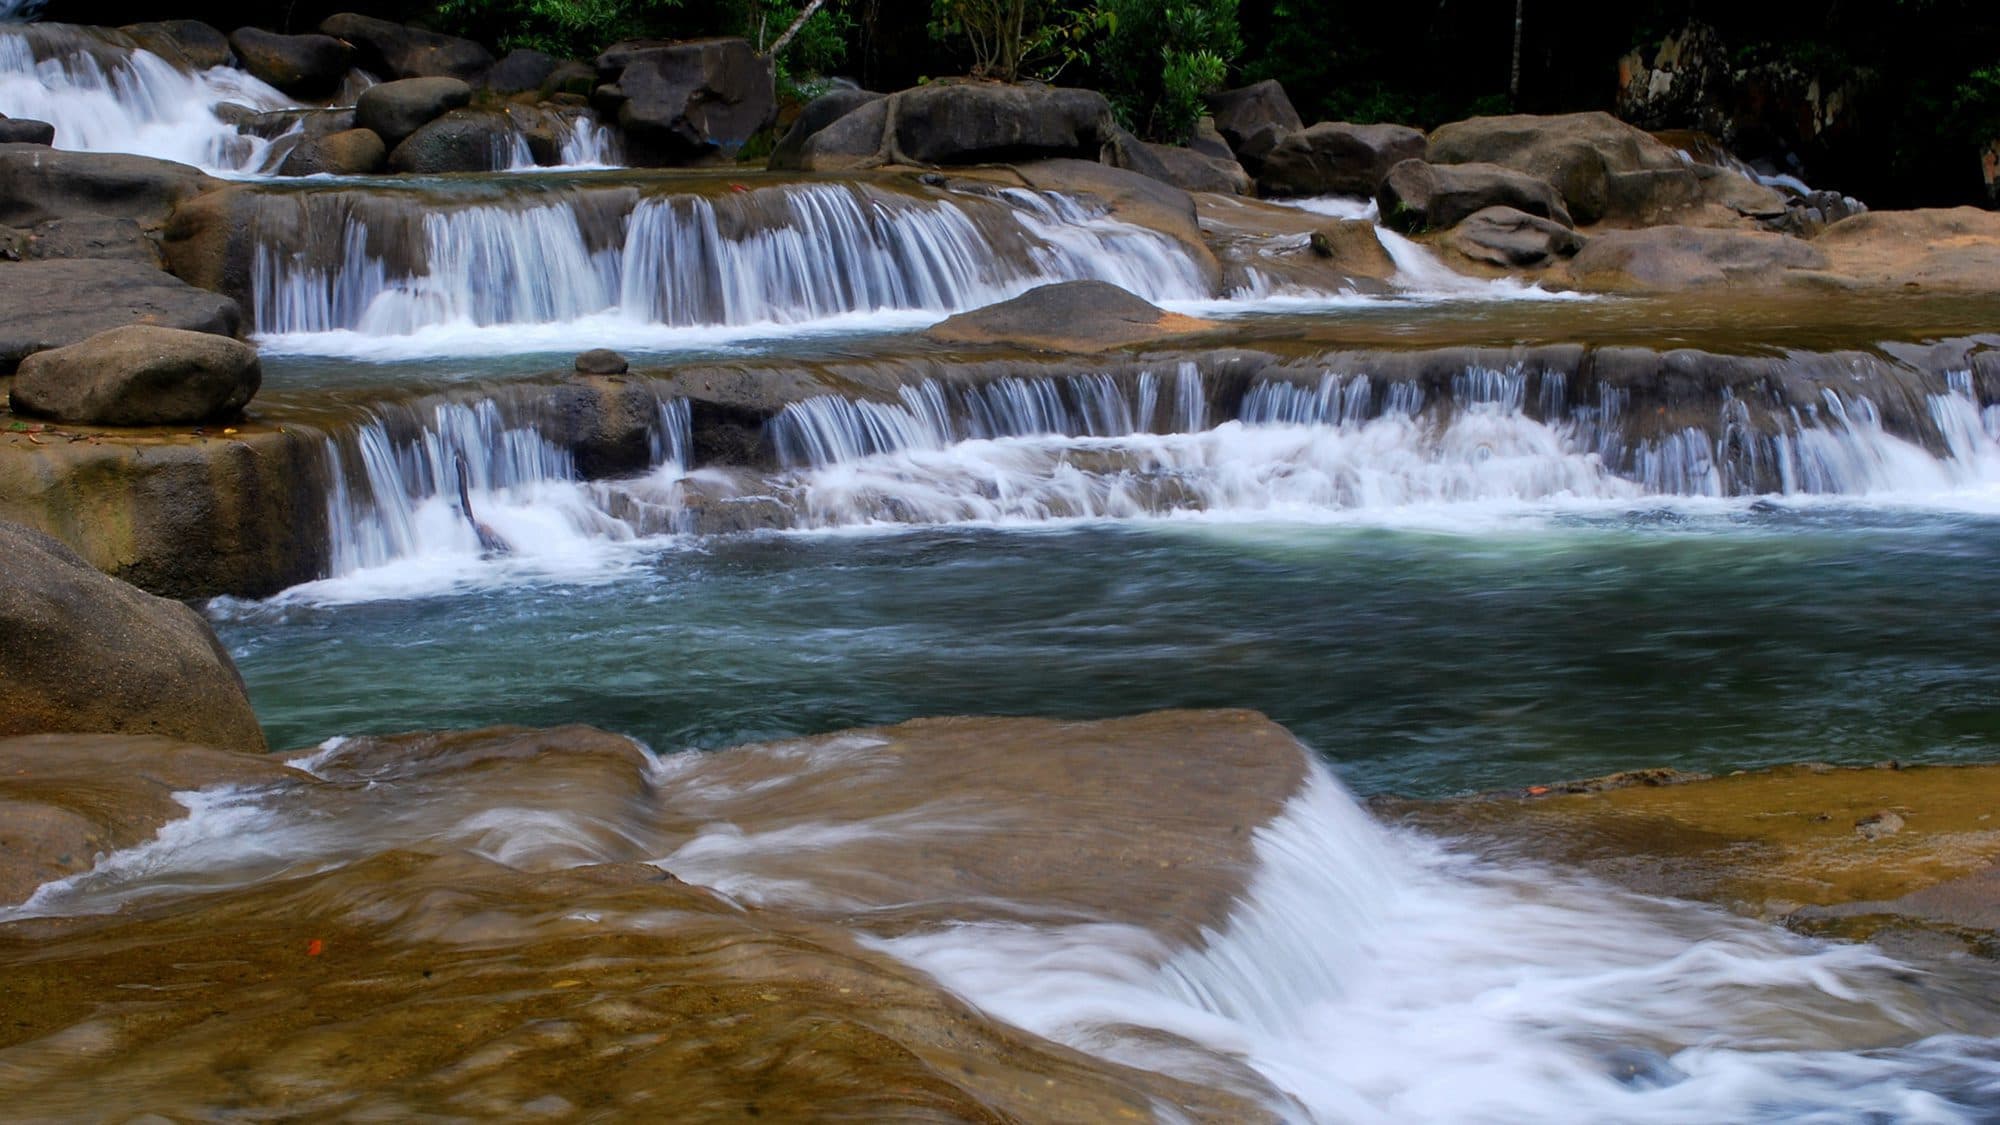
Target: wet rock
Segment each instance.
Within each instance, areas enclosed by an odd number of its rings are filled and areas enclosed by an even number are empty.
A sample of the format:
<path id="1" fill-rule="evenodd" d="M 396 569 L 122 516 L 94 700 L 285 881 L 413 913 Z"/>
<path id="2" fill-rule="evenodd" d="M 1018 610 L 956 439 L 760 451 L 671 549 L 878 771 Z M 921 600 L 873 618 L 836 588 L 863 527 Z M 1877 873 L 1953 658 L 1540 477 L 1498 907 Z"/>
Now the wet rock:
<path id="1" fill-rule="evenodd" d="M 1372 196 L 1393 167 L 1405 160 L 1424 158 L 1427 143 L 1421 131 L 1403 126 L 1386 124 L 1366 125 L 1326 122 L 1283 135 L 1262 157 L 1256 180 L 1263 194 L 1273 196 L 1343 195 Z"/>
<path id="2" fill-rule="evenodd" d="M 687 164 L 704 158 L 732 156 L 754 135 L 768 125 L 776 112 L 772 65 L 743 40 L 730 38 L 677 42 L 638 40 L 615 44 L 597 58 L 599 86 L 592 97 L 600 113 L 623 128 L 634 163 L 649 165 Z"/>
<path id="3" fill-rule="evenodd" d="M 269 111 L 249 114 L 237 123 L 240 132 L 270 140 L 275 140 L 296 130 L 309 140 L 356 128 L 355 112 L 352 108 L 328 109 L 301 108 Z"/>
<path id="4" fill-rule="evenodd" d="M 1248 174 L 1232 157 L 1219 159 L 1187 147 L 1151 144 L 1120 130 L 1104 150 L 1105 163 L 1142 174 L 1186 191 L 1239 195 L 1249 194 L 1254 186 Z"/>
<path id="5" fill-rule="evenodd" d="M 235 418 L 261 385 L 261 367 L 255 349 L 227 336 L 147 325 L 131 325 L 103 332 L 65 347 L 36 352 L 22 360 L 11 388 L 10 403 L 15 413 L 89 425 L 134 426 L 182 425 Z"/>
<path id="6" fill-rule="evenodd" d="M 133 324 L 148 324 L 233 337 L 239 329 L 242 314 L 233 300 L 189 285 L 170 275 L 137 262 L 112 260 L 57 260 L 0 265 L 0 307 L 10 311 L 0 322 L 0 373 L 12 372 L 22 359 L 34 353 L 73 344 L 107 330 Z"/>
<path id="7" fill-rule="evenodd" d="M 170 59 L 177 55 L 193 68 L 202 69 L 233 65 L 236 59 L 226 36 L 215 27 L 197 20 L 175 19 L 126 25 L 120 29 L 146 49 Z"/>
<path id="8" fill-rule="evenodd" d="M 1694 176 L 1676 151 L 1644 132 L 1601 111 L 1553 116 L 1518 115 L 1475 118 L 1438 127 L 1431 135 L 1426 159 L 1435 164 L 1497 164 L 1546 181 L 1556 188 L 1576 222 L 1588 225 L 1607 220 L 1654 222 L 1700 196 Z"/>
<path id="9" fill-rule="evenodd" d="M 1009 178 L 1038 191 L 1062 192 L 1102 204 L 1112 217 L 1175 239 L 1204 274 L 1212 292 L 1219 292 L 1220 266 L 1206 244 L 1193 195 L 1174 186 L 1149 177 L 1088 160 L 1050 159 L 1015 165 Z"/>
<path id="10" fill-rule="evenodd" d="M 336 92 L 352 64 L 354 49 L 347 43 L 325 34 L 282 35 L 246 26 L 230 34 L 229 41 L 243 68 L 258 78 L 287 93 L 306 98 L 322 97 Z"/>
<path id="11" fill-rule="evenodd" d="M 438 173 L 491 171 L 505 166 L 505 159 L 512 146 L 513 130 L 505 114 L 486 110 L 456 109 L 424 125 L 396 146 L 389 154 L 388 165 L 390 171 L 404 173 Z"/>
<path id="12" fill-rule="evenodd" d="M 253 785 L 306 778 L 265 755 L 207 747 L 146 735 L 44 734 L 0 738 L 0 906 L 22 902 L 40 885 L 78 875 L 90 869 L 101 856 L 138 845 L 155 836 L 162 826 L 186 816 L 189 810 L 172 795 L 220 784 Z"/>
<path id="13" fill-rule="evenodd" d="M 136 262 L 157 269 L 163 265 L 160 248 L 135 220 L 118 218 L 82 217 L 48 221 L 32 228 L 23 248 L 23 257 L 32 260 L 81 259 L 104 259 Z"/>
<path id="14" fill-rule="evenodd" d="M 590 375 L 617 375 L 627 373 L 630 364 L 623 356 L 613 350 L 600 348 L 588 350 L 576 356 L 574 367 L 577 372 Z"/>
<path id="15" fill-rule="evenodd" d="M 1832 224 L 1809 244 L 1828 257 L 1832 270 L 1862 285 L 1911 290 L 1935 289 L 1968 292 L 2000 292 L 2000 214 L 1966 206 L 1953 209 L 1866 212 Z"/>
<path id="16" fill-rule="evenodd" d="M 1866 815 L 1855 821 L 1855 832 L 1866 839 L 1873 840 L 1883 839 L 1900 833 L 1906 825 L 1904 818 L 1893 810 L 1885 810 Z"/>
<path id="17" fill-rule="evenodd" d="M 1219 327 L 1214 322 L 1167 312 L 1117 286 L 1095 281 L 1076 281 L 1040 286 L 1016 298 L 951 317 L 927 331 L 925 337 L 938 343 L 992 345 L 1070 352 L 1094 352 L 1125 345 L 1163 340 Z"/>
<path id="18" fill-rule="evenodd" d="M 317 174 L 355 175 L 379 172 L 385 162 L 388 151 L 383 139 L 370 129 L 353 129 L 331 134 L 321 138 L 304 140 L 293 148 L 279 167 L 280 175 L 301 176 Z"/>
<path id="19" fill-rule="evenodd" d="M 1366 220 L 1342 220 L 1311 233 L 1308 245 L 1314 254 L 1333 263 L 1345 273 L 1352 275 L 1386 277 L 1393 275 L 1396 268 L 1392 259 L 1376 234 L 1374 224 Z"/>
<path id="20" fill-rule="evenodd" d="M 100 573 L 60 542 L 20 525 L 0 522 L 0 556 L 8 561 L 0 577 L 0 736 L 65 732 L 151 735 L 233 750 L 263 751 L 264 738 L 232 660 L 201 616 L 183 604 L 152 596 Z"/>
<path id="21" fill-rule="evenodd" d="M 352 13 L 341 13 L 326 18 L 318 28 L 324 34 L 352 44 L 354 65 L 390 79 L 445 77 L 476 83 L 495 63 L 489 50 L 475 42 Z"/>
<path id="22" fill-rule="evenodd" d="M 425 125 L 452 110 L 469 105 L 472 88 L 458 78 L 430 77 L 405 79 L 377 84 L 362 93 L 355 106 L 355 120 L 358 127 L 373 130 L 385 145 L 392 149 Z"/>
<path id="23" fill-rule="evenodd" d="M 10 118 L 0 114 L 0 144 L 22 144 L 42 146 L 52 146 L 55 135 L 54 126 L 46 122 L 22 118 Z"/>
<path id="24" fill-rule="evenodd" d="M 1244 159 L 1246 144 L 1252 136 L 1268 130 L 1280 135 L 1305 129 L 1304 123 L 1277 80 L 1264 80 L 1248 86 L 1210 95 L 1208 101 L 1215 128 L 1240 159 Z"/>
<path id="25" fill-rule="evenodd" d="M 505 96 L 539 89 L 555 72 L 559 62 L 554 56 L 532 49 L 518 48 L 511 51 L 492 66 L 483 77 L 484 85 L 493 92 Z"/>
<path id="26" fill-rule="evenodd" d="M 1534 216 L 1510 207 L 1491 207 L 1476 212 L 1451 229 L 1443 243 L 1469 259 L 1505 268 L 1533 268 L 1546 265 L 1555 260 L 1573 256 L 1585 246 L 1586 239 L 1571 229 L 1549 219 Z"/>
<path id="27" fill-rule="evenodd" d="M 806 142 L 827 127 L 861 107 L 880 100 L 886 95 L 854 88 L 839 88 L 821 95 L 807 104 L 774 148 L 769 159 L 769 167 L 773 169 L 798 169 L 803 167 L 802 162 Z M 879 126 L 874 133 L 879 143 L 881 132 Z"/>
<path id="28" fill-rule="evenodd" d="M 54 219 L 88 216 L 133 219 L 149 227 L 163 223 L 176 205 L 218 185 L 197 169 L 172 162 L 127 154 L 72 152 L 38 145 L 0 144 L 0 223 L 25 227 Z"/>
<path id="29" fill-rule="evenodd" d="M 1794 271 L 1820 271 L 1828 267 L 1828 258 L 1814 244 L 1780 234 L 1670 226 L 1659 226 L 1639 230 L 1602 232 L 1593 236 L 1569 264 L 1570 277 L 1578 287 L 1598 291 L 1678 290 L 1707 287 L 1756 287 L 1783 284 Z"/>
<path id="30" fill-rule="evenodd" d="M 1409 159 L 1393 167 L 1381 185 L 1376 196 L 1383 224 L 1406 233 L 1448 229 L 1473 214 L 1490 207 L 1505 206 L 1567 226 L 1573 225 L 1559 193 L 1548 182 L 1499 165 L 1479 163 L 1444 165 Z"/>

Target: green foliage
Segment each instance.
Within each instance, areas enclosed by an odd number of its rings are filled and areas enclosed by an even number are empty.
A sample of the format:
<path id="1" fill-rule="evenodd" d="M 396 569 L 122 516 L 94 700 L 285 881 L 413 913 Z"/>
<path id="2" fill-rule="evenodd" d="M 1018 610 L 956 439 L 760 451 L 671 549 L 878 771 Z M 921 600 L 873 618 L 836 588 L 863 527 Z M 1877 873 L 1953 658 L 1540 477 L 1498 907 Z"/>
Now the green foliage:
<path id="1" fill-rule="evenodd" d="M 1030 76 L 1050 81 L 1070 66 L 1089 61 L 1088 44 L 1111 25 L 1102 10 L 1076 0 L 932 0 L 931 38 L 941 43 L 961 45 L 970 52 L 970 75 L 1007 81 Z"/>
<path id="2" fill-rule="evenodd" d="M 1185 142 L 1204 109 L 1203 95 L 1222 88 L 1242 47 L 1237 18 L 1237 0 L 1102 0 L 1113 31 L 1101 50 L 1098 69 L 1105 91 L 1129 129 L 1152 140 Z"/>
<path id="3" fill-rule="evenodd" d="M 615 41 L 659 33 L 666 14 L 679 8 L 682 0 L 439 0 L 435 9 L 440 29 L 494 43 L 503 51 L 518 48 L 541 50 L 560 57 L 590 57 Z"/>
<path id="4" fill-rule="evenodd" d="M 802 91 L 814 77 L 836 73 L 847 57 L 848 43 L 856 27 L 840 0 L 829 0 L 809 19 L 774 62 L 780 87 Z M 807 0 L 750 0 L 741 19 L 740 33 L 762 53 L 768 51 L 804 8 Z"/>

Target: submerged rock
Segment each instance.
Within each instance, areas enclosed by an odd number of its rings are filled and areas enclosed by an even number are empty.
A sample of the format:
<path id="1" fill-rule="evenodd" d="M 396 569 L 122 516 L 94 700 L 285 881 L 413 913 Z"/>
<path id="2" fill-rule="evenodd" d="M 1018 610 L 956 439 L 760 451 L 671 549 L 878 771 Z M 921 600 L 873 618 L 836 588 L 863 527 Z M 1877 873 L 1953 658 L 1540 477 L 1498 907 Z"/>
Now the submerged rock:
<path id="1" fill-rule="evenodd" d="M 1159 341 L 1217 328 L 1216 322 L 1168 312 L 1114 285 L 1095 281 L 1074 281 L 1041 286 L 1013 299 L 951 317 L 925 332 L 926 339 L 949 344 L 1001 345 L 1039 350 L 1094 352 L 1127 345 Z"/>
<path id="2" fill-rule="evenodd" d="M 35 353 L 22 361 L 11 388 L 10 403 L 16 413 L 88 425 L 141 426 L 176 425 L 234 419 L 261 386 L 261 366 L 255 349 L 227 336 L 148 325 L 131 325 L 99 333 L 75 344 Z"/>
<path id="3" fill-rule="evenodd" d="M 201 616 L 180 603 L 150 595 L 98 572 L 64 545 L 42 533 L 0 521 L 0 648 L 0 736 L 62 732 L 93 732 L 157 736 L 233 750 L 263 751 L 265 741 L 232 660 Z"/>
<path id="4" fill-rule="evenodd" d="M 241 309 L 229 298 L 191 286 L 171 275 L 137 261 L 77 259 L 0 264 L 0 306 L 11 311 L 0 322 L 0 373 L 10 372 L 29 354 L 76 343 L 104 331 L 137 323 L 235 337 L 241 325 Z"/>

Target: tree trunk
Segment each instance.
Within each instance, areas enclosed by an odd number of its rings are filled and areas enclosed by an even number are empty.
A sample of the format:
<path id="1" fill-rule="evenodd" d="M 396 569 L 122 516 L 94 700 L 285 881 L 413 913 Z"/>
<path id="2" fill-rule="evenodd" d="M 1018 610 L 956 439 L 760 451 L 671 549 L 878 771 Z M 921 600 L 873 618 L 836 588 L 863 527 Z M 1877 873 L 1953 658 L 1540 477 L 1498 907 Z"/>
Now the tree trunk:
<path id="1" fill-rule="evenodd" d="M 771 47 L 766 57 L 776 58 L 800 31 L 805 23 L 823 7 L 825 0 L 811 0 L 800 14 Z"/>

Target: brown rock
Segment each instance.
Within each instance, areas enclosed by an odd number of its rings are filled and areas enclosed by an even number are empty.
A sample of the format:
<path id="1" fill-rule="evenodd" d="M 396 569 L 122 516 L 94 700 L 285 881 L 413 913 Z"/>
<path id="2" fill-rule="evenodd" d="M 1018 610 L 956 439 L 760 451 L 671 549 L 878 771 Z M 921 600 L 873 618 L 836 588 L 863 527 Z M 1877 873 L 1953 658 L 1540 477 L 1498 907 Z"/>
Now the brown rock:
<path id="1" fill-rule="evenodd" d="M 1423 159 L 1426 149 L 1425 135 L 1417 129 L 1388 124 L 1359 125 L 1324 121 L 1301 131 L 1286 134 L 1264 154 L 1256 177 L 1259 188 L 1266 196 L 1373 195 L 1393 167 L 1405 160 Z"/>
<path id="2" fill-rule="evenodd" d="M 262 371 L 255 349 L 232 338 L 216 334 L 147 325 L 130 325 L 102 332 L 77 343 L 35 353 L 21 362 L 9 399 L 16 413 L 90 425 L 133 426 L 177 425 L 233 419 L 261 386 Z"/>
<path id="3" fill-rule="evenodd" d="M 1121 346 L 1158 341 L 1219 327 L 1216 322 L 1170 313 L 1114 285 L 1096 281 L 1074 281 L 1041 286 L 1010 300 L 954 316 L 926 331 L 926 337 L 938 343 L 1000 345 L 1040 350 L 1094 352 Z"/>
<path id="4" fill-rule="evenodd" d="M 1408 159 L 1392 168 L 1375 195 L 1384 225 L 1409 233 L 1448 229 L 1470 215 L 1490 207 L 1504 206 L 1568 226 L 1573 224 L 1560 194 L 1547 181 L 1495 164 L 1475 163 L 1444 165 Z"/>
<path id="5" fill-rule="evenodd" d="M 368 174 L 382 170 L 388 151 L 382 138 L 370 129 L 360 128 L 333 133 L 321 138 L 304 140 L 288 154 L 279 169 L 281 175 L 298 176 L 318 174 L 351 175 Z"/>
<path id="6" fill-rule="evenodd" d="M 578 355 L 574 365 L 577 372 L 590 375 L 615 375 L 627 373 L 629 367 L 628 361 L 621 355 L 613 350 L 600 348 L 588 350 Z"/>
<path id="7" fill-rule="evenodd" d="M 1589 225 L 1603 220 L 1654 221 L 1658 215 L 1692 202 L 1699 193 L 1694 177 L 1677 152 L 1648 134 L 1601 111 L 1552 116 L 1518 115 L 1476 118 L 1439 127 L 1430 137 L 1427 159 L 1437 164 L 1495 163 L 1547 181 L 1557 189 L 1577 223 Z"/>
<path id="8" fill-rule="evenodd" d="M 0 555 L 7 563 L 0 575 L 0 735 L 66 732 L 152 735 L 227 749 L 263 751 L 265 741 L 231 658 L 201 616 L 180 603 L 158 598 L 99 573 L 60 542 L 19 525 L 0 522 Z"/>
<path id="9" fill-rule="evenodd" d="M 1639 230 L 1602 232 L 1594 236 L 1569 264 L 1571 279 L 1581 288 L 1599 291 L 1677 290 L 1710 287 L 1756 287 L 1784 284 L 1793 272 L 1825 270 L 1829 259 L 1812 243 L 1780 234 L 1668 226 Z"/>

